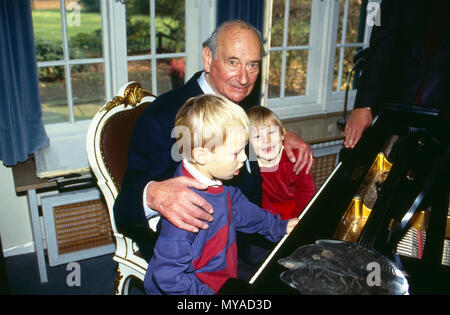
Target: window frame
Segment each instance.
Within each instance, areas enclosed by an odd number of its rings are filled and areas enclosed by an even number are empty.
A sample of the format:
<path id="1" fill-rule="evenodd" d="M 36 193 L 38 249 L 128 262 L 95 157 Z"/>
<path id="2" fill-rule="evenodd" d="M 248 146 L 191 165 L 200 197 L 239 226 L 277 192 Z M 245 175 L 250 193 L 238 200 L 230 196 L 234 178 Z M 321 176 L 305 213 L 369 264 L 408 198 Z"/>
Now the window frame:
<path id="1" fill-rule="evenodd" d="M 266 0 L 265 23 L 263 33 L 265 53 L 262 69 L 262 89 L 261 104 L 270 108 L 282 119 L 288 119 L 343 111 L 345 91 L 334 91 L 333 88 L 335 56 L 338 49 L 355 46 L 364 48 L 368 47 L 371 27 L 365 24 L 364 41 L 361 43 L 342 43 L 337 41 L 337 37 L 339 18 L 339 10 L 342 2 L 344 7 L 345 16 L 348 8 L 344 0 L 325 1 L 321 0 L 312 0 L 311 13 L 311 24 L 309 38 L 309 45 L 305 46 L 309 51 L 307 78 L 305 95 L 274 98 L 268 98 L 268 80 L 270 57 L 267 52 L 276 51 L 270 48 L 270 30 L 272 19 L 271 12 L 274 0 Z M 356 90 L 350 90 L 348 99 L 349 109 L 353 108 L 354 98 L 356 94 Z M 285 0 L 285 12 L 289 9 L 286 4 L 290 4 L 290 0 Z M 297 47 L 285 47 L 286 41 L 284 40 L 282 49 L 289 49 Z M 287 30 L 284 28 L 284 38 L 286 38 Z M 285 13 L 285 27 L 288 18 Z M 283 74 L 280 81 L 285 82 Z M 280 84 L 283 90 L 284 85 Z"/>
<path id="2" fill-rule="evenodd" d="M 45 124 L 45 128 L 50 139 L 56 137 L 68 137 L 77 134 L 86 134 L 91 119 L 76 121 L 74 117 L 70 66 L 76 64 L 103 63 L 104 67 L 105 99 L 110 100 L 128 81 L 128 62 L 136 60 L 151 60 L 153 69 L 155 69 L 157 60 L 163 58 L 184 57 L 186 62 L 185 80 L 189 79 L 193 74 L 203 68 L 201 57 L 201 44 L 215 28 L 216 16 L 216 0 L 200 1 L 185 0 L 185 21 L 189 21 L 185 28 L 185 53 L 156 54 L 155 37 L 155 0 L 150 0 L 151 16 L 152 34 L 151 55 L 127 56 L 126 22 L 126 11 L 123 1 L 100 0 L 100 12 L 102 20 L 102 35 L 103 57 L 71 60 L 69 56 L 65 0 L 60 0 L 60 8 L 63 38 L 63 52 L 64 56 L 63 60 L 37 62 L 37 67 L 50 66 L 65 66 L 66 99 L 70 114 L 69 121 L 57 123 Z M 152 92 L 157 91 L 156 71 L 152 71 Z"/>
<path id="3" fill-rule="evenodd" d="M 261 104 L 274 110 L 281 119 L 295 118 L 343 111 L 345 91 L 334 91 L 332 87 L 334 76 L 334 64 L 337 49 L 355 44 L 337 43 L 337 35 L 340 3 L 346 0 L 325 1 L 321 0 L 312 0 L 311 15 L 311 25 L 309 37 L 309 44 L 304 46 L 287 46 L 285 39 L 282 47 L 270 50 L 270 37 L 271 15 L 273 0 L 265 0 L 264 25 L 263 31 L 265 54 L 261 67 L 262 83 Z M 215 28 L 216 20 L 216 0 L 200 1 L 185 0 L 186 6 L 185 21 L 190 21 L 186 24 L 185 53 L 153 54 L 155 48 L 153 36 L 152 49 L 152 54 L 148 55 L 132 56 L 127 56 L 125 6 L 121 1 L 99 0 L 102 19 L 103 58 L 68 60 L 67 33 L 65 28 L 63 34 L 65 60 L 38 62 L 38 66 L 65 66 L 66 82 L 71 82 L 70 73 L 67 69 L 73 64 L 102 62 L 104 66 L 105 80 L 105 95 L 107 100 L 112 98 L 115 93 L 128 81 L 128 62 L 135 60 L 151 60 L 153 69 L 158 59 L 172 57 L 184 57 L 186 62 L 186 80 L 203 68 L 201 56 L 201 44 Z M 267 94 L 268 80 L 268 72 L 270 61 L 267 51 L 284 50 L 302 50 L 309 49 L 308 67 L 306 87 L 306 94 L 301 96 L 291 96 L 280 98 L 268 98 Z M 77 133 L 85 133 L 91 120 L 74 121 L 72 118 L 69 122 L 65 122 L 45 125 L 49 137 Z M 368 47 L 371 28 L 366 22 L 364 41 L 360 47 Z M 353 108 L 353 102 L 355 95 L 355 90 L 349 90 L 349 109 Z M 157 91 L 156 71 L 152 71 L 152 89 Z M 155 0 L 149 0 L 153 11 L 151 22 L 154 27 L 154 16 Z M 66 27 L 65 14 L 61 13 L 64 28 Z M 70 86 L 67 90 L 67 100 L 71 93 Z M 72 102 L 72 116 L 73 114 L 73 103 L 71 99 L 68 103 Z M 59 1 L 64 5 L 64 0 Z M 287 16 L 285 23 L 289 20 Z"/>
<path id="4" fill-rule="evenodd" d="M 65 4 L 65 0 L 59 0 L 60 4 L 61 29 L 62 37 L 63 59 L 50 61 L 37 61 L 37 67 L 47 67 L 64 66 L 64 75 L 66 86 L 66 98 L 69 115 L 69 122 L 59 123 L 60 124 L 64 124 L 68 123 L 72 124 L 76 123 L 75 118 L 72 85 L 72 75 L 71 66 L 75 65 L 90 64 L 97 64 L 99 63 L 104 64 L 105 94 L 107 100 L 110 96 L 111 92 L 108 88 L 111 84 L 110 82 L 109 67 L 107 67 L 107 59 L 108 61 L 107 51 L 105 51 L 105 46 L 103 45 L 103 57 L 75 59 L 70 59 L 69 54 L 69 43 L 67 27 L 67 20 L 66 16 L 67 12 Z M 106 0 L 100 0 L 100 11 L 102 22 L 102 29 L 104 26 L 104 18 L 103 7 L 105 6 Z M 104 44 L 105 40 L 106 39 L 102 38 L 102 44 Z"/>

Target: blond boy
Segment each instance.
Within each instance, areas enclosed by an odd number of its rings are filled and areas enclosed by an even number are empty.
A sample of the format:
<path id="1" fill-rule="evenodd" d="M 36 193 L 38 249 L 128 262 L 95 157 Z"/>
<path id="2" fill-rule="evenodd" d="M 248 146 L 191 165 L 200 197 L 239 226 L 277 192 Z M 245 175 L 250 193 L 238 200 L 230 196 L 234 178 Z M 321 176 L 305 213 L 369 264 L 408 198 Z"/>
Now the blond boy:
<path id="1" fill-rule="evenodd" d="M 220 96 L 204 95 L 188 100 L 177 114 L 175 124 L 178 145 L 183 159 L 174 176 L 192 176 L 209 187 L 206 191 L 195 191 L 212 204 L 214 209 L 213 220 L 209 225 L 209 229 L 194 233 L 179 229 L 166 220 L 162 220 L 160 236 L 155 246 L 154 255 L 150 261 L 144 283 L 146 294 L 216 294 L 228 278 L 237 278 L 237 260 L 236 231 L 247 233 L 258 233 L 273 241 L 277 241 L 284 235 L 292 230 L 298 220 L 281 221 L 280 217 L 259 208 L 245 197 L 238 188 L 225 185 L 221 181 L 228 180 L 238 174 L 240 168 L 244 165 L 246 158 L 245 148 L 248 141 L 248 119 L 245 113 L 239 106 Z"/>

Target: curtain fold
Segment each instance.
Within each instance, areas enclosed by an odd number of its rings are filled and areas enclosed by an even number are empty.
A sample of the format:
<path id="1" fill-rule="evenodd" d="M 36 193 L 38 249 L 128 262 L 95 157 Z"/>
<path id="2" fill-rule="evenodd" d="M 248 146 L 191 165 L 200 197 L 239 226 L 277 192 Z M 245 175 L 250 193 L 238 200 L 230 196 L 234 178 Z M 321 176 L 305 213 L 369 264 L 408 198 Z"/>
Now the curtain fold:
<path id="1" fill-rule="evenodd" d="M 264 0 L 217 0 L 217 23 L 218 25 L 223 22 L 228 20 L 237 19 L 243 20 L 251 24 L 255 27 L 261 32 L 263 28 Z"/>
<path id="2" fill-rule="evenodd" d="M 43 123 L 38 80 L 31 8 L 30 0 L 0 0 L 0 158 L 5 166 L 13 166 L 28 159 L 30 154 L 35 153 L 40 147 L 48 146 L 49 142 Z"/>
<path id="3" fill-rule="evenodd" d="M 262 33 L 263 28 L 264 8 L 264 0 L 217 0 L 217 25 L 229 20 L 238 19 L 245 21 L 252 25 Z M 254 89 L 251 93 L 240 105 L 247 110 L 250 106 L 260 105 L 261 87 L 261 74 L 260 72 Z"/>

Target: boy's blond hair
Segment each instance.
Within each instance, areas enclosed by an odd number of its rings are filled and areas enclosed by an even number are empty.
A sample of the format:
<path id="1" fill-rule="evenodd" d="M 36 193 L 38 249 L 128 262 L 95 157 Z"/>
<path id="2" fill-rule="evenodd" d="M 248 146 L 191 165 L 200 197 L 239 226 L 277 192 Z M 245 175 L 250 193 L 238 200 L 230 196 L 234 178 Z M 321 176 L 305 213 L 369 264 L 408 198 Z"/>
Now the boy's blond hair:
<path id="1" fill-rule="evenodd" d="M 214 153 L 214 147 L 225 143 L 231 131 L 236 136 L 235 132 L 239 132 L 248 141 L 249 121 L 246 113 L 240 106 L 221 96 L 211 95 L 202 95 L 188 99 L 185 103 L 179 110 L 175 118 L 175 129 L 179 128 L 176 137 L 179 147 L 180 153 L 186 158 L 186 154 L 190 154 L 194 148 L 198 147 L 207 148 Z M 186 136 L 187 131 L 190 135 L 190 148 L 182 148 L 186 143 L 182 138 Z"/>
<path id="2" fill-rule="evenodd" d="M 247 113 L 250 123 L 250 127 L 267 126 L 278 126 L 281 130 L 281 134 L 285 137 L 285 131 L 280 120 L 277 116 L 273 111 L 266 107 L 260 106 L 254 106 L 249 109 Z"/>

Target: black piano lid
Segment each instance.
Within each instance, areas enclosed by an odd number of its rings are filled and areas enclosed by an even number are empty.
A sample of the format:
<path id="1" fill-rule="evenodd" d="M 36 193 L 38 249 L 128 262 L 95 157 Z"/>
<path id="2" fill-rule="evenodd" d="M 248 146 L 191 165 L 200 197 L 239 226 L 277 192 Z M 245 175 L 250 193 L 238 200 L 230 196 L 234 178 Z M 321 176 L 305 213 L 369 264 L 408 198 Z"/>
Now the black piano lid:
<path id="1" fill-rule="evenodd" d="M 442 230 L 442 218 L 446 219 L 448 203 L 448 160 L 449 137 L 448 127 L 449 123 L 448 116 L 437 109 L 403 104 L 386 103 L 379 106 L 383 110 L 374 120 L 370 128 L 365 131 L 362 138 L 352 150 L 343 149 L 343 158 L 332 174 L 319 190 L 302 214 L 301 220 L 291 234 L 284 239 L 264 263 L 252 279 L 251 284 L 243 282 L 236 286 L 236 280 L 225 284 L 220 293 L 225 294 L 267 294 L 298 294 L 299 292 L 280 280 L 280 274 L 287 269 L 277 263 L 279 259 L 288 257 L 298 248 L 304 245 L 313 244 L 318 240 L 331 239 L 344 213 L 365 177 L 377 155 L 383 147 L 390 136 L 395 135 L 404 136 L 414 132 L 421 132 L 433 139 L 433 153 L 431 159 L 430 174 L 425 176 L 428 184 L 423 187 L 417 195 L 416 200 L 430 201 L 424 195 L 429 193 L 430 187 L 438 190 L 437 185 L 429 182 L 438 182 L 447 201 L 444 209 L 434 216 L 434 221 L 435 230 Z M 424 259 L 423 265 L 427 265 L 437 271 L 436 264 L 441 262 L 435 256 L 442 253 L 442 248 L 443 236 L 429 234 L 426 238 L 430 237 L 440 244 L 434 246 L 425 244 L 426 251 L 434 254 L 434 258 Z M 413 286 L 423 284 L 412 279 Z M 415 271 L 410 268 L 406 272 L 415 275 Z M 424 269 L 415 267 L 422 275 Z M 437 274 L 432 276 L 427 278 L 440 278 Z M 398 238 L 399 234 L 392 236 Z M 409 209 L 403 209 L 404 213 Z M 386 249 L 380 246 L 380 250 Z"/>

